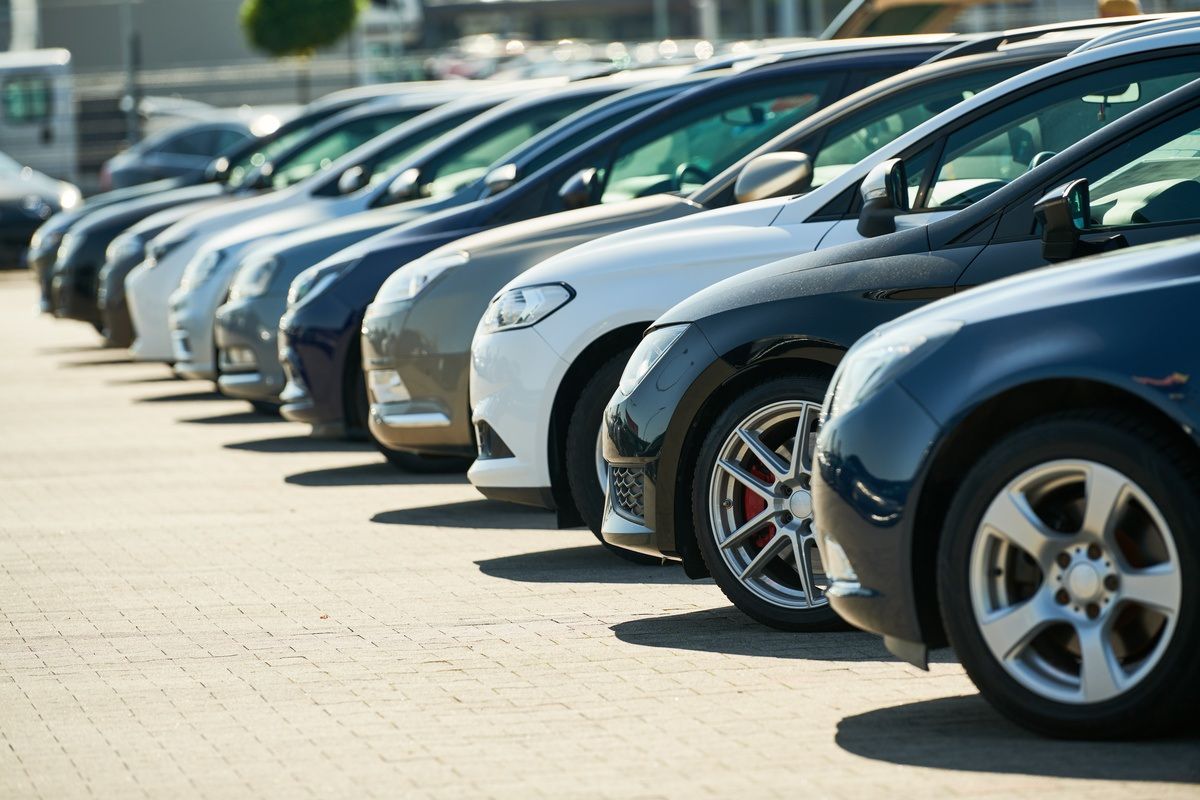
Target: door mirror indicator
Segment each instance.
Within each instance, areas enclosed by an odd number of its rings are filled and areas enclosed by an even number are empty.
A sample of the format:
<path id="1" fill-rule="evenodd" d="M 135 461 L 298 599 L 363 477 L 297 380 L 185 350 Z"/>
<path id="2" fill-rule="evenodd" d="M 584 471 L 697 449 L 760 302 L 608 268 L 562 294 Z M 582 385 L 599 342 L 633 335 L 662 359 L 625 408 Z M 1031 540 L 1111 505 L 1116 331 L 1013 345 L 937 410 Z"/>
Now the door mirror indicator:
<path id="1" fill-rule="evenodd" d="M 489 195 L 494 195 L 504 191 L 516 183 L 517 177 L 517 166 L 512 163 L 508 163 L 491 170 L 484 179 L 485 186 Z"/>
<path id="2" fill-rule="evenodd" d="M 563 185 L 559 192 L 559 196 L 565 208 L 571 210 L 586 207 L 592 203 L 596 184 L 596 168 L 587 168 L 572 175 Z"/>
<path id="3" fill-rule="evenodd" d="M 735 184 L 734 191 L 737 202 L 742 203 L 805 192 L 811 187 L 813 176 L 812 164 L 808 155 L 802 152 L 778 152 L 761 155 L 748 162 L 739 173 Z"/>
<path id="4" fill-rule="evenodd" d="M 908 190 L 906 172 L 902 159 L 893 158 L 876 165 L 864 179 L 861 186 L 862 207 L 856 231 L 863 237 L 870 238 L 891 233 L 896 230 L 895 217 L 908 210 Z"/>

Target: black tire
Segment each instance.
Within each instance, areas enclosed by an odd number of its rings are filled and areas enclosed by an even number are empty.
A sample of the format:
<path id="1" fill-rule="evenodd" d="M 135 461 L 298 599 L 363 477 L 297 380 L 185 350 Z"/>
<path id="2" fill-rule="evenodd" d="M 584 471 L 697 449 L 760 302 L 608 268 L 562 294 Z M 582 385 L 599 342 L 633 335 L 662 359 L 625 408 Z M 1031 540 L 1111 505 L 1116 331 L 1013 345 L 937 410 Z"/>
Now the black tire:
<path id="1" fill-rule="evenodd" d="M 1200 701 L 1200 580 L 1200 543 L 1195 535 L 1200 506 L 1196 488 L 1200 479 L 1193 453 L 1162 432 L 1131 414 L 1112 411 L 1084 411 L 1044 417 L 1008 435 L 990 449 L 965 476 L 950 507 L 938 548 L 938 597 L 946 633 L 966 671 L 985 698 L 1006 717 L 1023 726 L 1045 735 L 1085 739 L 1130 738 L 1165 735 L 1193 722 Z M 969 559 L 979 522 L 994 497 L 1013 479 L 1034 466 L 1061 459 L 1085 459 L 1119 470 L 1141 488 L 1159 508 L 1174 537 L 1182 578 L 1182 602 L 1174 633 L 1157 663 L 1142 680 L 1115 698 L 1090 704 L 1061 703 L 1040 695 L 1017 682 L 998 662 L 985 643 L 975 619 L 969 587 Z"/>
<path id="2" fill-rule="evenodd" d="M 798 400 L 819 403 L 823 400 L 829 379 L 819 376 L 798 375 L 768 379 L 736 394 L 719 413 L 705 436 L 691 474 L 693 523 L 699 551 L 711 576 L 729 600 L 741 611 L 757 621 L 775 629 L 797 632 L 815 632 L 843 630 L 848 627 L 827 603 L 814 608 L 802 609 L 790 608 L 770 602 L 747 588 L 726 562 L 720 551 L 709 515 L 708 502 L 714 467 L 722 447 L 739 423 L 757 410 L 779 402 Z"/>
<path id="3" fill-rule="evenodd" d="M 569 418 L 565 448 L 565 469 L 571 497 L 585 524 L 606 549 L 626 561 L 649 566 L 663 564 L 663 559 L 617 547 L 604 541 L 601 531 L 606 493 L 597 480 L 596 452 L 597 434 L 602 423 L 604 410 L 618 386 L 621 374 L 633 350 L 625 350 L 612 357 L 601 366 L 583 388 Z"/>

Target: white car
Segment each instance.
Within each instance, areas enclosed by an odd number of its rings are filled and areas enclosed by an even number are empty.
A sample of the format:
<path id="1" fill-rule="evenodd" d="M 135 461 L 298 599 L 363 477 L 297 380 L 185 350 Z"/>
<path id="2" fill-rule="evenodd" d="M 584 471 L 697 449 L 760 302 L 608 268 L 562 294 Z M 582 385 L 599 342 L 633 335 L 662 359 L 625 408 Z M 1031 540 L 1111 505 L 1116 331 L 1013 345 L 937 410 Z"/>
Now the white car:
<path id="1" fill-rule="evenodd" d="M 470 393 L 479 451 L 468 478 L 485 496 L 559 508 L 560 521 L 575 511 L 598 535 L 602 521 L 606 468 L 597 446 L 603 408 L 616 387 L 628 355 L 647 326 L 669 308 L 699 290 L 732 275 L 789 256 L 860 239 L 860 187 L 874 168 L 896 157 L 906 162 L 911 208 L 863 218 L 867 235 L 917 226 L 951 214 L 988 194 L 1088 133 L 1200 75 L 1200 28 L 1195 17 L 1149 22 L 1098 37 L 1068 56 L 1028 71 L 977 94 L 910 131 L 807 194 L 732 207 L 612 235 L 569 250 L 520 275 L 497 294 L 479 324 L 472 346 Z"/>
<path id="2" fill-rule="evenodd" d="M 358 146 L 398 126 L 405 128 L 418 116 L 459 95 L 427 92 L 394 98 L 387 98 L 342 112 L 328 120 L 286 154 L 280 154 L 277 170 L 264 176 L 264 182 L 276 191 L 226 202 L 190 214 L 148 243 L 146 261 L 130 272 L 126 279 L 126 292 L 131 316 L 137 334 L 130 353 L 137 360 L 175 361 L 168 322 L 168 298 L 179 285 L 187 265 L 212 236 L 230 232 L 234 227 L 264 220 L 267 215 L 299 206 L 317 196 L 334 206 L 349 199 L 336 194 L 340 176 L 355 162 L 346 160 L 346 155 Z M 477 97 L 467 97 L 458 102 L 476 103 Z"/>

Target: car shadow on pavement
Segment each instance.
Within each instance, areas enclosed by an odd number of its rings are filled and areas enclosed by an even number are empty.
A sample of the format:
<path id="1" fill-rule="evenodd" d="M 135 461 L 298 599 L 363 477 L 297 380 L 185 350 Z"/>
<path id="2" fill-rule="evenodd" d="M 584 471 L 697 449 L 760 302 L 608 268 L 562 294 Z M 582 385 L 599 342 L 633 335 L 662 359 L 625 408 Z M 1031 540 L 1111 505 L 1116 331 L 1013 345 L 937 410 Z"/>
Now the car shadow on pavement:
<path id="1" fill-rule="evenodd" d="M 475 500 L 381 512 L 373 516 L 371 522 L 385 524 L 470 528 L 479 529 L 553 530 L 557 528 L 553 512 L 485 499 Z"/>
<path id="2" fill-rule="evenodd" d="M 158 376 L 135 378 L 121 379 L 115 379 L 106 381 L 107 385 L 115 386 L 149 384 L 173 382 L 181 382 L 185 380 L 173 374 L 167 374 Z"/>
<path id="3" fill-rule="evenodd" d="M 367 443 L 337 439 L 321 439 L 308 436 L 285 436 L 225 444 L 225 449 L 264 453 L 311 453 L 334 452 L 373 452 L 374 448 Z"/>
<path id="4" fill-rule="evenodd" d="M 389 464 L 380 456 L 380 462 L 314 470 L 294 474 L 286 477 L 285 482 L 293 485 L 318 487 L 393 485 L 430 484 L 465 484 L 466 480 L 465 475 L 427 475 L 404 473 Z"/>
<path id="5" fill-rule="evenodd" d="M 179 420 L 182 422 L 192 424 L 214 425 L 261 424 L 268 424 L 285 422 L 282 418 L 274 415 L 265 415 L 252 410 L 246 410 L 211 416 Z"/>
<path id="6" fill-rule="evenodd" d="M 856 631 L 798 634 L 776 630 L 756 622 L 733 606 L 667 615 L 637 618 L 614 625 L 611 629 L 619 640 L 636 645 L 739 655 L 829 661 L 888 661 L 895 660 L 882 645 L 882 640 L 872 635 Z"/>
<path id="7" fill-rule="evenodd" d="M 145 363 L 134 360 L 129 357 L 121 357 L 117 358 L 93 360 L 68 361 L 60 362 L 59 368 L 85 368 L 141 364 Z"/>
<path id="8" fill-rule="evenodd" d="M 651 566 L 634 564 L 620 559 L 597 544 L 493 558 L 475 562 L 483 574 L 517 582 L 545 583 L 648 584 L 678 584 L 691 582 L 680 569 L 675 565 Z"/>
<path id="9" fill-rule="evenodd" d="M 138 398 L 135 402 L 142 403 L 160 403 L 223 400 L 229 400 L 214 389 L 203 390 L 164 395 L 156 395 Z"/>
<path id="10" fill-rule="evenodd" d="M 977 694 L 929 700 L 875 710 L 843 719 L 839 724 L 835 742 L 846 751 L 862 757 L 901 765 L 975 772 L 1017 774 L 1098 780 L 1188 783 L 1200 781 L 1200 741 L 1195 738 L 1139 742 L 1092 742 L 1059 740 L 1040 737 L 1007 721 Z"/>

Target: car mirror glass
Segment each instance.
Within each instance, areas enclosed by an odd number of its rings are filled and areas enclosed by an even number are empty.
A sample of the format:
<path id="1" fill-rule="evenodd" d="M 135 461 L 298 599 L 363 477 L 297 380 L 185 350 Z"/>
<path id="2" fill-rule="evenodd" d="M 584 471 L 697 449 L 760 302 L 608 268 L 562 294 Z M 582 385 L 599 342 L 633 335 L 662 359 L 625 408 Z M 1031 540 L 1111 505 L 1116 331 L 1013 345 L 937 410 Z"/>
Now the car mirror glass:
<path id="1" fill-rule="evenodd" d="M 748 162 L 740 172 L 735 183 L 734 191 L 737 202 L 742 203 L 805 192 L 811 187 L 813 176 L 812 164 L 808 155 L 802 152 L 779 152 L 761 155 Z"/>

